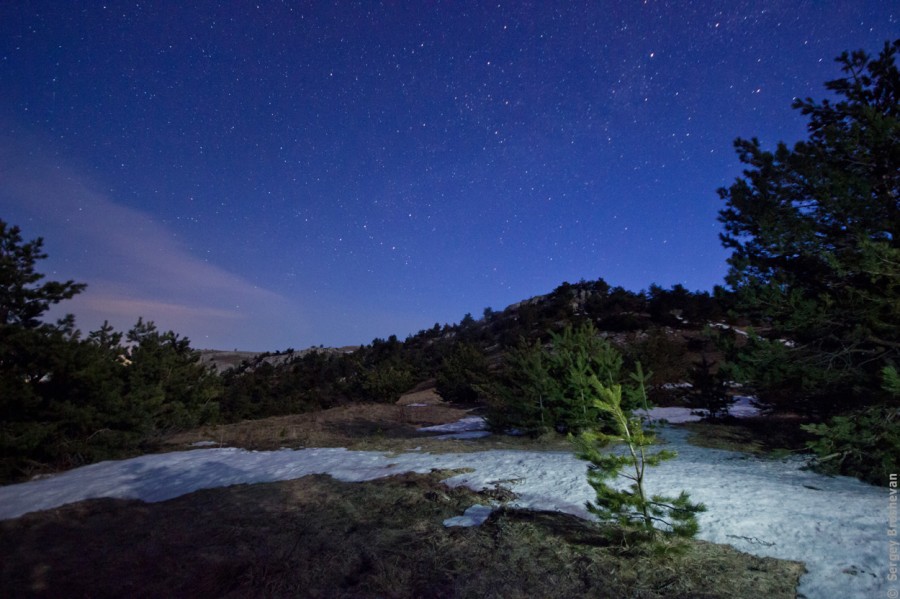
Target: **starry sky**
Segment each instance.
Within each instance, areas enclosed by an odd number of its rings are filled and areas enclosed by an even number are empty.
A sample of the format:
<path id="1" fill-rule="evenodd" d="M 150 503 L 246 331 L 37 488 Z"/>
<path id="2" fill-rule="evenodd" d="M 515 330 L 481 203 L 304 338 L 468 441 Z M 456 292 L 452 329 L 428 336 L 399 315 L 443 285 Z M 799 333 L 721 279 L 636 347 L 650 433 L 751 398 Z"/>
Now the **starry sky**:
<path id="1" fill-rule="evenodd" d="M 731 142 L 737 137 L 759 137 L 765 147 L 806 138 L 805 119 L 790 107 L 793 97 L 828 98 L 823 82 L 841 76 L 834 58 L 847 49 L 877 50 L 900 34 L 900 11 L 892 1 L 439 1 L 334 1 L 61 2 L 0 2 L 0 219 L 20 226 L 26 239 L 43 236 L 49 258 L 38 266 L 50 279 L 86 282 L 89 289 L 52 313 L 72 312 L 85 332 L 107 320 L 124 331 L 141 316 L 188 337 L 196 348 L 263 350 L 367 343 L 376 337 L 408 334 L 550 291 L 564 281 L 599 279 L 637 291 L 654 283 L 705 291 L 724 281 L 727 254 L 719 243 L 718 190 L 742 172 Z"/>

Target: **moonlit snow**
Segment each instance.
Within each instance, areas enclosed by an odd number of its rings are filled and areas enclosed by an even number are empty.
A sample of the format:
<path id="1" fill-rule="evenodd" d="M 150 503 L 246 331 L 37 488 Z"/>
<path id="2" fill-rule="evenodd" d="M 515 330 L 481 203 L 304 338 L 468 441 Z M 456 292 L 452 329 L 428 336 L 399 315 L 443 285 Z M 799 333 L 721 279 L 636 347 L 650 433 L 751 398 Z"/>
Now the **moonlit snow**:
<path id="1" fill-rule="evenodd" d="M 418 430 L 422 432 L 434 432 L 445 433 L 434 437 L 438 439 L 473 439 L 485 437 L 490 435 L 484 418 L 477 416 L 467 416 L 455 422 L 450 423 L 419 428 Z"/>
<path id="2" fill-rule="evenodd" d="M 696 422 L 701 420 L 706 411 L 702 410 L 692 410 L 681 407 L 656 407 L 648 411 L 640 410 L 635 411 L 639 415 L 645 415 L 649 420 L 656 421 L 663 421 L 671 423 L 675 423 Z M 754 398 L 747 396 L 736 396 L 733 404 L 729 406 L 728 415 L 740 418 L 758 415 L 760 410 L 753 405 Z"/>
<path id="3" fill-rule="evenodd" d="M 804 461 L 798 457 L 780 460 L 764 459 L 733 452 L 696 447 L 686 443 L 687 431 L 667 427 L 661 434 L 680 455 L 647 473 L 648 491 L 670 494 L 687 489 L 693 500 L 705 503 L 709 511 L 700 515 L 701 539 L 730 545 L 749 554 L 804 561 L 809 572 L 802 577 L 799 592 L 807 598 L 868 597 L 888 596 L 889 545 L 887 530 L 889 490 L 844 477 L 827 477 L 803 469 Z M 586 464 L 569 453 L 501 450 L 454 454 L 431 454 L 411 451 L 400 455 L 335 448 L 260 452 L 231 448 L 213 448 L 143 456 L 133 459 L 98 463 L 36 481 L 0 487 L 0 520 L 94 497 L 136 498 L 154 503 L 204 488 L 292 479 L 315 473 L 327 473 L 342 481 L 364 481 L 409 471 L 425 473 L 435 469 L 472 469 L 445 480 L 451 486 L 463 485 L 478 490 L 502 485 L 517 494 L 510 506 L 564 512 L 589 519 L 584 503 L 592 499 L 592 490 L 585 481 Z M 489 514 L 489 506 L 473 506 L 459 517 L 448 520 L 447 525 L 477 525 Z"/>

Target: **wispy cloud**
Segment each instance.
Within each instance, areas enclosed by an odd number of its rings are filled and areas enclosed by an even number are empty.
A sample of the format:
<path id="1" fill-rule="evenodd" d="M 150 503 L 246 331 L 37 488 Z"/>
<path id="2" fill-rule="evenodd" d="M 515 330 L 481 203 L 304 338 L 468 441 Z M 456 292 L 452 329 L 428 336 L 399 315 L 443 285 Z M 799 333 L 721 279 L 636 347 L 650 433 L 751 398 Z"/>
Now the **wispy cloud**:
<path id="1" fill-rule="evenodd" d="M 54 252 L 46 263 L 55 269 L 54 279 L 74 279 L 88 283 L 88 290 L 61 306 L 55 313 L 71 312 L 77 315 L 80 327 L 92 329 L 107 319 L 118 328 L 128 328 L 139 316 L 192 338 L 195 346 L 231 347 L 237 339 L 285 339 L 285 345 L 304 337 L 302 310 L 286 298 L 194 255 L 171 231 L 145 213 L 117 202 L 113 193 L 102 190 L 98 183 L 82 172 L 41 151 L 41 144 L 0 137 L 0 198 L 13 214 L 27 219 L 23 226 L 26 238 L 42 236 L 48 240 L 45 248 Z M 247 349 L 278 349 L 269 347 Z"/>

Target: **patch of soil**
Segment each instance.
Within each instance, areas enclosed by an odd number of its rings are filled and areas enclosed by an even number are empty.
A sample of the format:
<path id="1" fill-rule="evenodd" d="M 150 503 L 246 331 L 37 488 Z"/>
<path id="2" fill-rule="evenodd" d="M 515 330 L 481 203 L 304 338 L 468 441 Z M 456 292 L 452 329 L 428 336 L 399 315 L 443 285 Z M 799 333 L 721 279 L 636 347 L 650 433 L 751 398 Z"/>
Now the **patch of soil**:
<path id="1" fill-rule="evenodd" d="M 414 395 L 426 395 L 433 401 L 427 405 L 408 405 L 426 402 L 409 400 L 396 404 L 353 404 L 316 412 L 244 421 L 232 424 L 210 426 L 170 436 L 163 443 L 163 449 L 182 449 L 198 442 L 213 442 L 218 445 L 257 450 L 269 450 L 284 447 L 296 448 L 309 447 L 346 447 L 353 448 L 389 440 L 401 441 L 407 445 L 409 440 L 435 436 L 418 430 L 422 427 L 458 421 L 469 414 L 467 410 L 451 406 L 441 401 L 434 393 L 425 391 Z M 419 401 L 425 397 L 413 397 Z"/>
<path id="2" fill-rule="evenodd" d="M 207 426 L 167 437 L 153 449 L 157 451 L 175 451 L 189 449 L 197 444 L 244 448 L 250 450 L 274 450 L 282 448 L 341 447 L 356 450 L 400 452 L 415 450 L 440 453 L 480 451 L 491 449 L 517 449 L 557 451 L 571 451 L 571 444 L 560 434 L 539 439 L 494 435 L 478 439 L 437 439 L 438 433 L 419 431 L 423 427 L 456 422 L 478 411 L 471 407 L 454 405 L 443 401 L 433 388 L 433 381 L 426 382 L 401 397 L 395 404 L 351 404 L 316 412 L 243 421 L 235 424 Z"/>
<path id="3" fill-rule="evenodd" d="M 428 475 L 407 474 L 365 483 L 343 483 L 321 474 L 290 481 L 203 490 L 160 503 L 107 499 L 91 500 L 0 522 L 0 596 L 11 597 L 493 597 L 666 597 L 793 598 L 802 568 L 800 564 L 745 555 L 726 547 L 697 542 L 677 551 L 658 553 L 622 552 L 599 527 L 563 514 L 500 509 L 481 528 L 445 528 L 441 523 L 474 503 L 487 503 L 488 498 L 463 488 L 452 489 L 438 482 L 452 473 L 436 471 Z"/>
<path id="4" fill-rule="evenodd" d="M 203 490 L 165 502 L 148 504 L 137 500 L 97 499 L 25 515 L 17 520 L 0 522 L 0 554 L 5 555 L 0 575 L 0 595 L 14 597 L 160 597 L 234 596 L 265 595 L 266 584 L 282 576 L 297 551 L 315 551 L 323 534 L 341 534 L 355 523 L 352 514 L 331 514 L 344 485 L 322 474 L 285 482 Z M 435 517 L 450 517 L 464 503 L 451 500 L 455 490 L 443 488 Z M 436 483 L 432 477 L 403 476 L 395 477 L 391 484 L 422 489 L 422 495 Z"/>

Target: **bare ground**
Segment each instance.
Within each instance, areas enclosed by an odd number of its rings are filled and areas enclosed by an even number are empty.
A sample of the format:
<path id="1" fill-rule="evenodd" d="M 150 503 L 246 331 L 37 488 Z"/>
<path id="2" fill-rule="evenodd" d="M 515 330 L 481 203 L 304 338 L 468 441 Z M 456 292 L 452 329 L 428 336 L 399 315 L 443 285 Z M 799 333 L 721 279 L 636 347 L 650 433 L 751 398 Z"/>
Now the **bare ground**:
<path id="1" fill-rule="evenodd" d="M 561 437 L 536 440 L 497 436 L 473 440 L 435 440 L 435 433 L 421 432 L 419 428 L 454 422 L 478 412 L 469 407 L 454 406 L 443 401 L 431 387 L 411 392 L 401 397 L 396 404 L 354 404 L 311 413 L 244 421 L 233 424 L 209 426 L 169 437 L 160 445 L 163 451 L 188 449 L 198 442 L 255 450 L 271 450 L 285 447 L 295 449 L 310 447 L 344 447 L 356 450 L 404 451 L 417 447 L 422 451 L 441 452 L 457 452 L 520 448 L 560 450 L 570 450 L 571 446 Z"/>
<path id="2" fill-rule="evenodd" d="M 443 520 L 489 498 L 463 488 L 451 489 L 438 482 L 450 473 L 435 472 L 429 475 L 408 474 L 365 483 L 343 483 L 321 474 L 290 481 L 204 490 L 160 503 L 107 499 L 86 501 L 0 523 L 0 596 L 19 597 L 488 597 L 793 598 L 802 564 L 750 556 L 726 547 L 699 542 L 654 553 L 625 551 L 597 526 L 559 513 L 499 510 L 481 528 L 444 528 Z"/>

